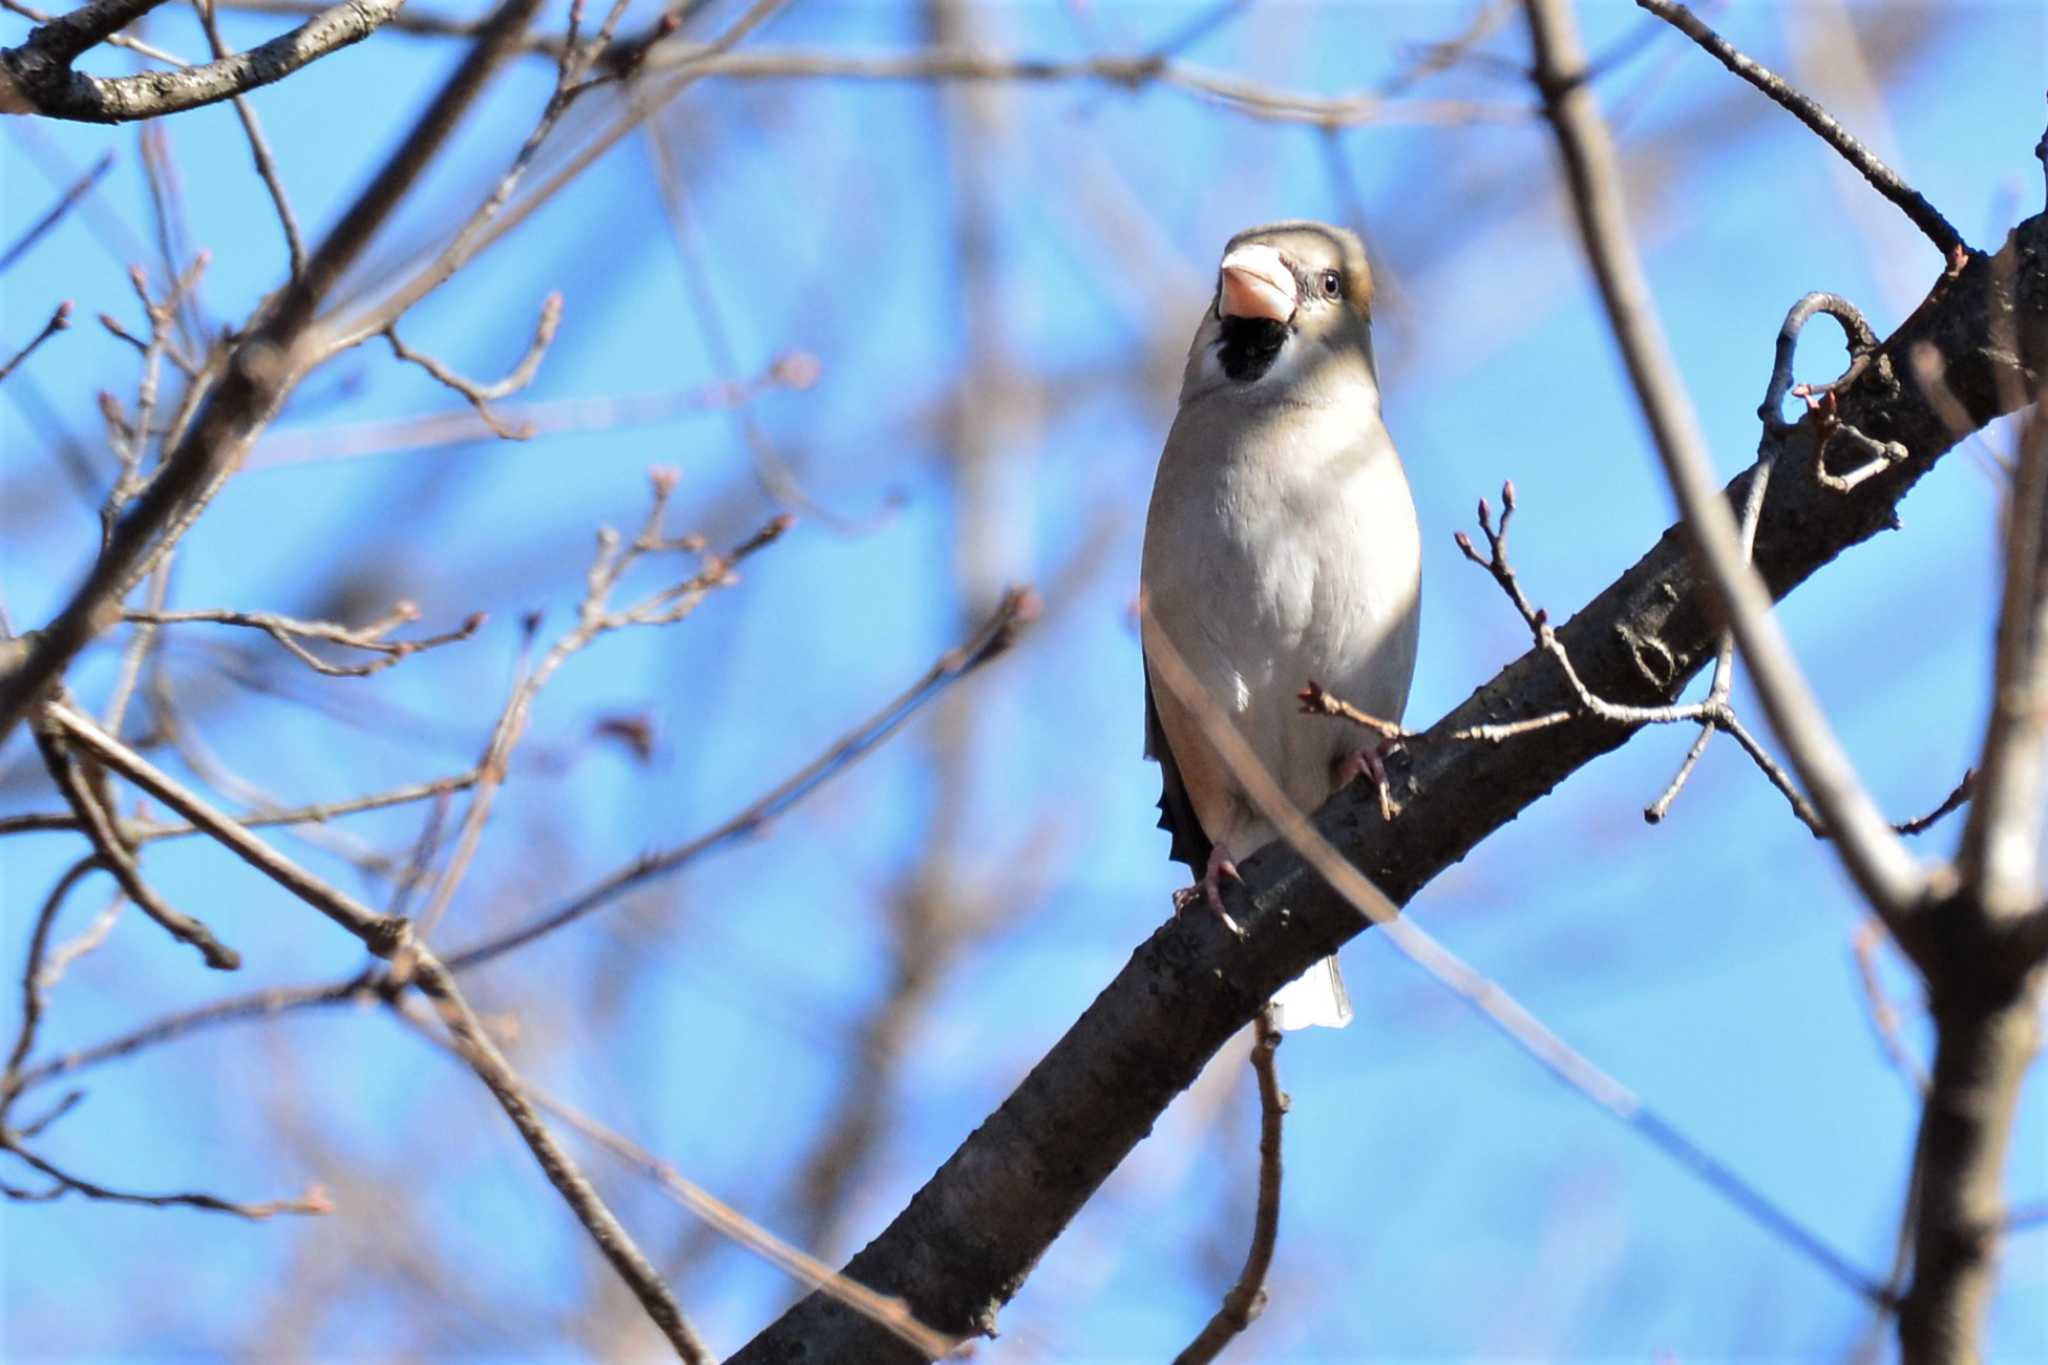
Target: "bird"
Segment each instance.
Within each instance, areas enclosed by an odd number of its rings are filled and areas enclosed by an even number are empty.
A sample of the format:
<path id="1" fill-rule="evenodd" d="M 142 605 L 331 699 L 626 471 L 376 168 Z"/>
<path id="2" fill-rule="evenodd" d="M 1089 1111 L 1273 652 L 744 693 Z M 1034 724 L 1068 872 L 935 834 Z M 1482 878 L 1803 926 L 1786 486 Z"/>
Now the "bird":
<path id="1" fill-rule="evenodd" d="M 1303 714 L 1297 698 L 1312 679 L 1380 720 L 1399 722 L 1418 657 L 1421 535 L 1405 471 L 1384 421 L 1371 335 L 1374 282 L 1362 241 L 1346 229 L 1311 221 L 1284 221 L 1240 232 L 1224 247 L 1213 295 L 1190 345 L 1176 412 L 1159 461 L 1142 542 L 1140 629 L 1145 678 L 1146 755 L 1161 765 L 1160 826 L 1171 834 L 1171 854 L 1198 878 L 1176 906 L 1201 896 L 1225 921 L 1219 879 L 1237 876 L 1236 863 L 1278 836 L 1206 734 L 1204 712 L 1225 717 L 1292 803 L 1308 812 L 1363 772 L 1384 783 L 1379 740 L 1361 744 L 1358 728 L 1336 717 Z M 1353 1012 L 1335 959 L 1322 960 L 1273 997 L 1275 1023 L 1284 1029 L 1345 1026 Z M 1207 699 L 1207 705 L 1161 685 L 1156 664 L 1169 648 Z"/>

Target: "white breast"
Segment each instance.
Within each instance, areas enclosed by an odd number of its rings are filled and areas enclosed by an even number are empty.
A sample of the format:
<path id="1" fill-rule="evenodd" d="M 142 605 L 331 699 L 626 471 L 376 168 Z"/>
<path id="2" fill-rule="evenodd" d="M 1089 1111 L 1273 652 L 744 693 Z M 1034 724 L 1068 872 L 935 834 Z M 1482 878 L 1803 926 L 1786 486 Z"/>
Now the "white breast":
<path id="1" fill-rule="evenodd" d="M 1398 720 L 1413 674 L 1419 617 L 1420 541 L 1412 500 L 1396 454 L 1373 401 L 1312 408 L 1273 405 L 1224 413 L 1182 412 L 1162 459 L 1147 528 L 1143 575 L 1150 615 L 1147 632 L 1163 632 L 1294 802 L 1311 810 L 1329 795 L 1331 765 L 1368 738 L 1346 723 L 1300 715 L 1296 695 L 1311 678 L 1375 715 Z M 1252 822 L 1236 782 L 1210 751 L 1194 713 L 1159 697 L 1162 724 L 1206 832 L 1241 856 L 1251 851 L 1230 834 Z"/>

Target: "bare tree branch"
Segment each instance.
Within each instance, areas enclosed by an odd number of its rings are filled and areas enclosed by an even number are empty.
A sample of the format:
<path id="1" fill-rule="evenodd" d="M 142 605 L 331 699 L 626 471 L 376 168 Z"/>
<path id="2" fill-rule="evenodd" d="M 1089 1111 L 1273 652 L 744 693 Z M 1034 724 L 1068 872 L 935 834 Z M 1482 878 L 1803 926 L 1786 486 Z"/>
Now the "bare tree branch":
<path id="1" fill-rule="evenodd" d="M 1953 890 L 1936 909 L 1934 950 L 1924 965 L 1938 1041 L 1916 1154 L 1917 1195 L 1906 1227 L 1913 1241 L 1913 1281 L 1899 1309 L 1899 1339 L 1907 1363 L 1979 1360 L 2006 1216 L 2004 1185 L 2007 1149 L 2025 1075 L 2040 1047 L 2043 961 L 2048 954 L 2040 880 L 2044 743 L 2048 743 L 2048 423 L 2038 404 L 2027 426 L 2007 514 L 2005 575 L 1996 636 L 1993 693 L 1974 803 L 1961 841 Z"/>
<path id="2" fill-rule="evenodd" d="M 1673 0 L 1635 0 L 1644 9 L 1671 23 L 1734 73 L 1780 104 L 1830 145 L 1918 227 L 1949 260 L 1969 249 L 1966 242 L 1938 211 L 1810 98 L 1734 47 L 1684 5 Z"/>
<path id="3" fill-rule="evenodd" d="M 24 1194 L 3 1186 L 10 1198 L 41 1201 L 72 1193 L 97 1201 L 133 1204 L 159 1208 L 186 1207 L 238 1216 L 253 1221 L 265 1221 L 279 1214 L 322 1215 L 334 1211 L 325 1193 L 316 1185 L 297 1198 L 254 1203 L 235 1201 L 202 1192 L 148 1194 L 114 1189 L 69 1173 L 22 1145 L 17 1134 L 0 1129 L 0 1147 L 56 1183 L 51 1189 L 34 1194 Z"/>
<path id="4" fill-rule="evenodd" d="M 522 1079 L 520 1087 L 533 1104 L 548 1111 L 606 1151 L 651 1178 L 667 1194 L 722 1235 L 818 1291 L 827 1293 L 918 1348 L 940 1359 L 954 1352 L 955 1343 L 923 1326 L 908 1314 L 901 1302 L 877 1295 L 779 1238 L 687 1178 L 673 1166 L 587 1114 Z M 401 1001 L 394 1002 L 401 1017 L 435 1042 L 461 1055 L 461 1048 L 431 1032 L 418 1012 Z"/>
<path id="5" fill-rule="evenodd" d="M 523 1082 L 475 1016 L 451 974 L 423 944 L 413 944 L 412 978 L 434 1003 L 454 1045 L 503 1108 L 547 1176 L 609 1262 L 681 1358 L 691 1365 L 711 1365 L 714 1357 L 687 1320 L 659 1274 L 535 1112 L 524 1091 Z"/>
<path id="6" fill-rule="evenodd" d="M 0 381 L 4 381 L 31 354 L 53 335 L 68 328 L 73 307 L 71 300 L 65 300 L 59 304 L 38 334 L 5 362 L 0 364 Z"/>
<path id="7" fill-rule="evenodd" d="M 0 50 L 0 113 L 29 113 L 73 121 L 116 123 L 147 119 L 227 100 L 281 79 L 313 61 L 366 38 L 398 11 L 406 0 L 342 0 L 291 31 L 244 52 L 183 70 L 145 72 L 125 77 L 95 77 L 74 71 L 71 64 L 83 51 L 162 0 L 99 0 L 36 31 L 19 47 Z M 92 11 L 106 11 L 87 23 L 72 23 Z"/>
<path id="8" fill-rule="evenodd" d="M 485 1033 L 455 983 L 454 976 L 427 947 L 412 936 L 410 923 L 394 916 L 381 915 L 282 856 L 65 705 L 51 701 L 44 712 L 67 739 L 179 811 L 285 889 L 349 931 L 376 955 L 390 960 L 404 954 L 409 978 L 434 1001 L 455 1042 L 510 1118 L 545 1173 L 610 1262 L 684 1360 L 708 1362 L 711 1357 L 636 1244 L 562 1150 L 524 1098 L 517 1075 Z"/>
<path id="9" fill-rule="evenodd" d="M 272 200 L 286 241 L 291 276 L 296 277 L 303 273 L 305 266 L 305 251 L 297 219 L 259 118 L 252 103 L 241 95 L 235 95 L 233 104 L 249 145 L 254 166 Z M 194 5 L 216 60 L 226 60 L 231 54 L 220 32 L 213 0 L 194 0 Z"/>
<path id="10" fill-rule="evenodd" d="M 2006 923 L 2038 911 L 2041 899 L 2039 842 L 2043 823 L 2044 745 L 2048 745 L 2048 417 L 2038 403 L 2027 427 L 2007 511 L 2004 584 L 1996 631 L 1991 712 L 1977 773 L 1976 793 L 1956 861 L 1963 889 L 1992 921 Z"/>
<path id="11" fill-rule="evenodd" d="M 114 165 L 114 153 L 106 152 L 89 169 L 70 185 L 47 212 L 27 229 L 0 254 L 0 274 L 13 265 L 39 240 L 87 196 Z"/>
<path id="12" fill-rule="evenodd" d="M 1258 1152 L 1258 1189 L 1253 1237 L 1242 1270 L 1216 1312 L 1193 1341 L 1175 1357 L 1175 1365 L 1208 1365 L 1261 1314 L 1267 1302 L 1265 1282 L 1276 1247 L 1280 1206 L 1282 1173 L 1281 1146 L 1283 1122 L 1290 1100 L 1279 1088 L 1274 1056 L 1284 1036 L 1274 1024 L 1270 1005 L 1253 1020 L 1254 1040 L 1249 1059 L 1256 1075 L 1261 1118 Z"/>
<path id="13" fill-rule="evenodd" d="M 299 351 L 319 305 L 416 180 L 523 32 L 540 0 L 504 0 L 486 31 L 398 148 L 301 272 L 253 321 L 253 329 L 234 349 L 194 425 L 165 455 L 161 468 L 112 533 L 91 570 L 57 617 L 25 641 L 0 644 L 0 740 L 5 738 L 24 711 L 110 622 L 119 602 L 195 520 L 302 377 L 305 358 Z"/>
<path id="14" fill-rule="evenodd" d="M 240 954 L 220 943 L 206 925 L 168 905 L 143 879 L 133 853 L 122 842 L 111 811 L 102 806 L 100 799 L 54 734 L 39 730 L 36 737 L 51 779 L 65 797 L 93 845 L 99 862 L 111 873 L 128 896 L 175 939 L 197 949 L 207 966 L 221 971 L 240 968 Z"/>
<path id="15" fill-rule="evenodd" d="M 1629 238 L 1612 138 L 1583 80 L 1584 60 L 1568 0 L 1528 0 L 1527 8 L 1537 56 L 1535 75 L 1559 142 L 1578 221 L 1618 343 L 1665 469 L 1750 670 L 1772 728 L 1829 830 L 1851 876 L 1893 933 L 1912 951 L 1908 923 L 1925 890 L 1925 876 L 1860 782 L 1804 678 L 1770 609 L 1771 594 L 1743 559 L 1736 522 L 1725 501 L 1715 495 L 1706 442 L 1654 313 L 1645 276 Z"/>

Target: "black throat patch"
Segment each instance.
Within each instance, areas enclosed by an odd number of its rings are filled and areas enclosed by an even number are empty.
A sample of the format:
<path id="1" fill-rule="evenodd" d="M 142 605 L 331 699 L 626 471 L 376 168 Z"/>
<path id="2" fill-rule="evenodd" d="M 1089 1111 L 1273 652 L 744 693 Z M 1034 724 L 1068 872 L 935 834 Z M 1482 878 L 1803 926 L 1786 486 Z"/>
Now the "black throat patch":
<path id="1" fill-rule="evenodd" d="M 1223 372 L 1232 382 L 1249 383 L 1262 378 L 1277 357 L 1288 335 L 1288 327 L 1268 318 L 1224 317 L 1221 324 L 1222 341 L 1219 356 Z"/>

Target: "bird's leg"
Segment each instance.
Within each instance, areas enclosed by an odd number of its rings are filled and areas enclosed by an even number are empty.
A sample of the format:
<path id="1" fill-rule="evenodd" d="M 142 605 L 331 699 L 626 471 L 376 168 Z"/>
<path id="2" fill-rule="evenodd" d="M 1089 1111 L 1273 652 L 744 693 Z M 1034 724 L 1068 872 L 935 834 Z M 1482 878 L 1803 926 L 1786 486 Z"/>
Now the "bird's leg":
<path id="1" fill-rule="evenodd" d="M 1360 747 L 1340 760 L 1336 766 L 1334 774 L 1335 790 L 1341 790 L 1361 775 L 1369 776 L 1376 788 L 1382 821 L 1390 822 L 1398 811 L 1391 798 L 1390 785 L 1382 757 L 1399 741 L 1393 738 L 1384 738 Z"/>
<path id="2" fill-rule="evenodd" d="M 1242 883 L 1242 879 L 1225 843 L 1212 844 L 1203 877 L 1196 884 L 1176 892 L 1174 900 L 1176 915 L 1199 897 L 1204 899 L 1228 931 L 1235 936 L 1243 938 L 1243 930 L 1225 910 L 1219 884 L 1224 876 Z"/>

